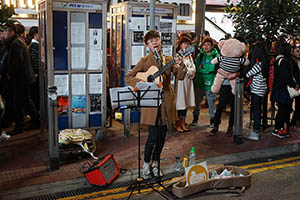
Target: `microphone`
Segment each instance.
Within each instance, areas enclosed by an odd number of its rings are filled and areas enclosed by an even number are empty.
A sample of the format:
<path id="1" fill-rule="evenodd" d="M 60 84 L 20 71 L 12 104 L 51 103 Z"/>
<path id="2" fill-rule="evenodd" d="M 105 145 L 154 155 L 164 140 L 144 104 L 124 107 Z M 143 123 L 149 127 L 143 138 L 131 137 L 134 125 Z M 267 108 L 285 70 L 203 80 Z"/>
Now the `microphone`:
<path id="1" fill-rule="evenodd" d="M 161 60 L 160 54 L 158 52 L 157 48 L 153 48 L 153 53 L 155 56 L 157 60 Z"/>

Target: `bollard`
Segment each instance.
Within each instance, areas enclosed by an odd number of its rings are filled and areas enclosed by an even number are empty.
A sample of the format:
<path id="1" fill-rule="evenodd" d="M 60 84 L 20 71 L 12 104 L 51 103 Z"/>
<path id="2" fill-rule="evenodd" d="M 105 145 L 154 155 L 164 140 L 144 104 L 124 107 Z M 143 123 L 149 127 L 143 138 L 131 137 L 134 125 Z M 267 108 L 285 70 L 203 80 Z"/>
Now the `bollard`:
<path id="1" fill-rule="evenodd" d="M 49 99 L 48 106 L 48 116 L 49 138 L 48 142 L 49 148 L 49 166 L 50 170 L 55 170 L 59 169 L 59 165 L 58 140 L 58 132 L 57 113 L 57 109 L 58 105 L 57 98 L 57 87 L 55 86 L 49 86 L 48 89 L 48 101 Z"/>
<path id="2" fill-rule="evenodd" d="M 236 83 L 235 99 L 234 118 L 234 133 L 233 142 L 237 144 L 242 144 L 243 142 L 242 134 L 243 130 L 243 108 L 244 90 L 244 79 L 242 78 L 237 78 Z"/>

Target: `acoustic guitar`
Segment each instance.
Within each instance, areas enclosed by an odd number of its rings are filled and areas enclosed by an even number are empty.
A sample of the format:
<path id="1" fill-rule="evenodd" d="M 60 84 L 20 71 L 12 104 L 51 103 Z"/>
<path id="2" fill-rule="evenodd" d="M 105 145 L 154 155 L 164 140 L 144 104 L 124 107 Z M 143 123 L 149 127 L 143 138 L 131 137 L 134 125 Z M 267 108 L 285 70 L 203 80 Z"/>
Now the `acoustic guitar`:
<path id="1" fill-rule="evenodd" d="M 153 82 L 160 83 L 159 77 L 168 69 L 173 66 L 176 62 L 174 58 L 173 60 L 168 63 L 165 65 L 159 70 L 159 68 L 158 67 L 153 65 L 145 72 L 141 72 L 137 73 L 135 77 L 142 80 L 146 82 Z M 194 46 L 191 46 L 182 52 L 178 52 L 178 56 L 183 57 L 187 56 L 193 53 L 195 50 Z"/>

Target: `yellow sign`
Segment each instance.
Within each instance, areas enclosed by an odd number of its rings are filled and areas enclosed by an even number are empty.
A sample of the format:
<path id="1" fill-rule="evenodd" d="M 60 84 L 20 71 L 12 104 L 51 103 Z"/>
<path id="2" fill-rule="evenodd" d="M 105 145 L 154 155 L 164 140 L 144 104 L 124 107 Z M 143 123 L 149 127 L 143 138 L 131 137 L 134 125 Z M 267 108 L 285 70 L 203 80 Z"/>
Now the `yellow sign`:
<path id="1" fill-rule="evenodd" d="M 206 162 L 203 162 L 198 164 L 190 166 L 186 168 L 185 169 L 186 178 L 186 182 L 188 186 L 204 181 L 209 179 L 209 175 Z"/>
<path id="2" fill-rule="evenodd" d="M 122 113 L 120 112 L 115 112 L 115 119 L 120 120 L 122 120 Z"/>

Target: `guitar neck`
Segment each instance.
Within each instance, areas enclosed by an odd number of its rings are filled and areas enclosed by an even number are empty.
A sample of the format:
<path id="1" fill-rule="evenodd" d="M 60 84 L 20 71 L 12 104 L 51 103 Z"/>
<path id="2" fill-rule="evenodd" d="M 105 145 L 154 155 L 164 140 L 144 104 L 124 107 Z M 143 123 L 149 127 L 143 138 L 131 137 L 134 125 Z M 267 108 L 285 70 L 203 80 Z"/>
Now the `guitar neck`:
<path id="1" fill-rule="evenodd" d="M 158 71 L 154 74 L 153 75 L 154 79 L 155 79 L 160 76 L 168 69 L 176 63 L 175 59 L 173 59 L 173 60 L 166 64 L 162 69 Z"/>

